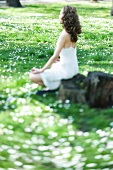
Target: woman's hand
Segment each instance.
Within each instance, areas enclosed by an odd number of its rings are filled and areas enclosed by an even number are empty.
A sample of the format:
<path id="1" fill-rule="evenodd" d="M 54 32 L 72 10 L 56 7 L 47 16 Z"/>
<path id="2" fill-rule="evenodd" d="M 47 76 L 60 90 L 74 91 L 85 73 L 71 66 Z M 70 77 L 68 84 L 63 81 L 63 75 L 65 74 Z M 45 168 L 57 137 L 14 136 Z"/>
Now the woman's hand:
<path id="1" fill-rule="evenodd" d="M 32 68 L 31 73 L 36 74 L 42 73 L 44 71 L 42 69 L 34 68 Z"/>

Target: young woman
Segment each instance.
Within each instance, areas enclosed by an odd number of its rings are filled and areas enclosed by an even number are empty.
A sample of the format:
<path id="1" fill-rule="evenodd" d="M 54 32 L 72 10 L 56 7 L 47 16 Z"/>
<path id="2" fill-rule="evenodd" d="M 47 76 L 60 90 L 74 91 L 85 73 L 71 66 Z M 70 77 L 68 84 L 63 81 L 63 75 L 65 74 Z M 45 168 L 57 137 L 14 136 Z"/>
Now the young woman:
<path id="1" fill-rule="evenodd" d="M 76 75 L 78 72 L 78 65 L 76 51 L 76 45 L 78 34 L 82 33 L 81 32 L 81 27 L 77 13 L 76 8 L 74 7 L 69 6 L 65 6 L 60 12 L 59 18 L 60 22 L 62 25 L 63 29 L 61 33 L 57 42 L 55 50 L 53 55 L 41 69 L 35 68 L 32 69 L 30 75 L 30 80 L 33 82 L 42 86 L 44 86 L 51 90 L 57 89 L 60 85 L 62 79 L 69 79 Z M 57 63 L 56 60 L 57 60 L 60 55 L 60 59 Z"/>

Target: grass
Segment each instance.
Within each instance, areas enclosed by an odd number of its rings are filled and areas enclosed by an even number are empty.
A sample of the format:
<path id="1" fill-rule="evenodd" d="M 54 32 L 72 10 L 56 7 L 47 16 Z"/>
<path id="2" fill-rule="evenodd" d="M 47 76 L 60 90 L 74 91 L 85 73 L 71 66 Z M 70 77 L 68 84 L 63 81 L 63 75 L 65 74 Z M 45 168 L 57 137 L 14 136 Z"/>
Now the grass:
<path id="1" fill-rule="evenodd" d="M 58 4 L 47 4 L 27 5 L 23 8 L 16 9 L 12 8 L 0 8 L 0 33 L 0 70 L 1 74 L 0 89 L 0 170 L 38 170 L 51 170 L 49 169 L 58 170 L 109 170 L 113 169 L 113 141 L 113 108 L 102 109 L 98 108 L 90 108 L 86 105 L 76 104 L 71 104 L 67 99 L 64 104 L 63 102 L 57 99 L 57 94 L 51 94 L 43 96 L 36 96 L 35 94 L 37 87 L 29 81 L 28 75 L 31 68 L 34 67 L 41 67 L 48 59 L 52 54 L 54 50 L 55 44 L 62 28 L 59 24 L 58 18 L 59 12 L 64 5 L 65 4 Z M 113 19 L 110 15 L 111 4 L 103 2 L 99 3 L 85 3 L 78 2 L 69 4 L 77 7 L 83 31 L 79 38 L 77 46 L 77 51 L 80 73 L 86 75 L 88 71 L 93 71 L 95 70 L 113 74 Z"/>

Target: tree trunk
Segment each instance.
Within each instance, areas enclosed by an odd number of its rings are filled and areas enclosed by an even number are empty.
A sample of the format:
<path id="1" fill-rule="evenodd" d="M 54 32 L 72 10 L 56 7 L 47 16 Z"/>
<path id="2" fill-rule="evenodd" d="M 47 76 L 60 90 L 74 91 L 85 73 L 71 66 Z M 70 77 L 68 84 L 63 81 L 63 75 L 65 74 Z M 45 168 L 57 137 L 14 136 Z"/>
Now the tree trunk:
<path id="1" fill-rule="evenodd" d="M 87 77 L 83 76 L 85 75 L 79 74 L 75 76 L 71 79 L 66 80 L 62 80 L 61 85 L 59 91 L 58 98 L 63 101 L 64 101 L 67 99 L 75 103 L 78 103 L 87 104 L 91 107 L 99 107 L 103 108 L 106 107 L 113 106 L 113 75 L 107 74 L 108 73 L 99 72 L 93 71 L 95 72 L 89 72 L 88 76 Z"/>
<path id="2" fill-rule="evenodd" d="M 113 7 L 111 10 L 111 16 L 113 16 Z"/>
<path id="3" fill-rule="evenodd" d="M 19 0 L 6 0 L 6 4 L 11 7 L 22 7 L 22 6 Z"/>
<path id="4" fill-rule="evenodd" d="M 113 16 L 113 0 L 112 1 L 112 7 L 111 12 L 111 16 Z"/>
<path id="5" fill-rule="evenodd" d="M 91 0 L 91 2 L 98 2 L 98 0 Z"/>

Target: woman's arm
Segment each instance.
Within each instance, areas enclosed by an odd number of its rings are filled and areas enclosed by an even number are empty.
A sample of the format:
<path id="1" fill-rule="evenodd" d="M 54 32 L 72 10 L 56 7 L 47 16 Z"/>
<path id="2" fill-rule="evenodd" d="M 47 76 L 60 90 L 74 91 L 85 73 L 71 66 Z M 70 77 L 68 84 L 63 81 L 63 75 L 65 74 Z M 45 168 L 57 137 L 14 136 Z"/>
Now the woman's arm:
<path id="1" fill-rule="evenodd" d="M 50 67 L 58 58 L 61 51 L 65 44 L 67 39 L 67 35 L 65 31 L 63 30 L 60 36 L 59 35 L 59 39 L 58 39 L 54 53 L 52 56 L 42 68 L 43 69 L 32 69 L 33 74 L 34 73 L 38 73 L 42 72 Z"/>

